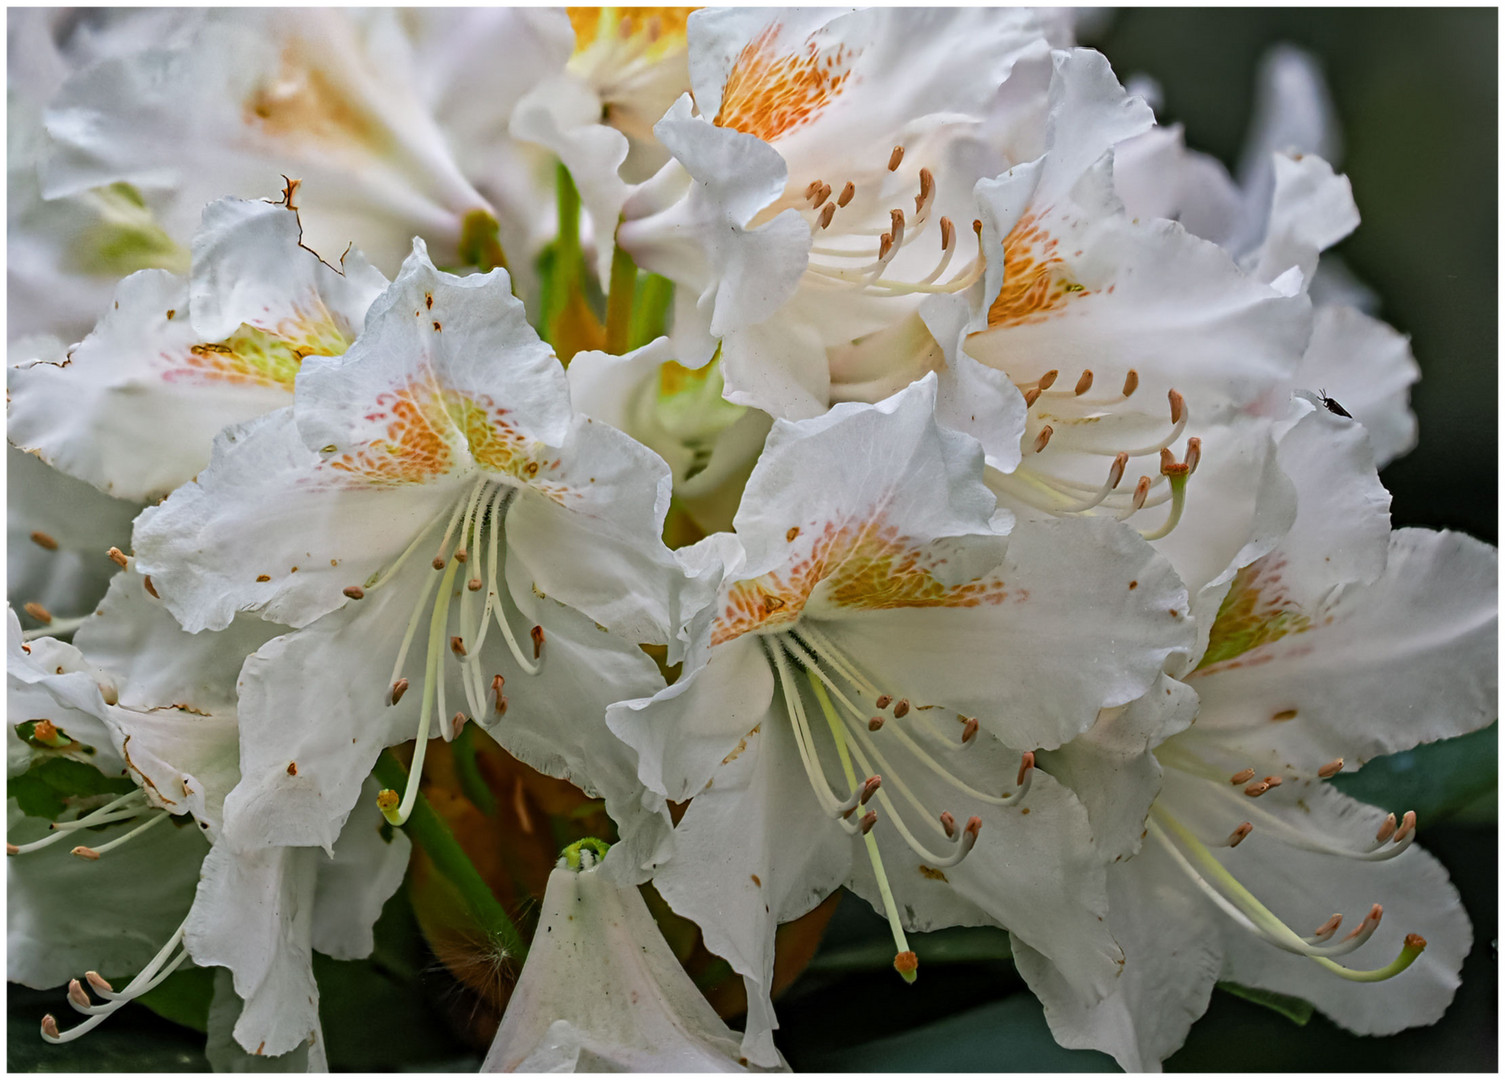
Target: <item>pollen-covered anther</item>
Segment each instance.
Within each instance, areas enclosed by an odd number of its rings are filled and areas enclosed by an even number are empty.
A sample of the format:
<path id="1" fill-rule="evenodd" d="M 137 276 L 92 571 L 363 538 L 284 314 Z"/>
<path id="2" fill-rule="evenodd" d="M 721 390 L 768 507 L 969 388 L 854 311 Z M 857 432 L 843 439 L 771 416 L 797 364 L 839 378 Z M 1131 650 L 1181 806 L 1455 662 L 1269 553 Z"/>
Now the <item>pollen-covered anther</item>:
<path id="1" fill-rule="evenodd" d="M 1396 832 L 1398 823 L 1395 815 L 1391 813 L 1382 824 L 1376 835 L 1376 841 L 1382 843 L 1391 838 Z"/>
<path id="2" fill-rule="evenodd" d="M 458 657 L 464 657 L 467 655 L 465 646 L 461 636 L 456 635 L 450 637 L 450 647 L 452 652 Z"/>
<path id="3" fill-rule="evenodd" d="M 875 715 L 868 720 L 868 729 L 873 732 L 880 730 L 883 726 L 885 722 L 885 718 L 880 715 Z"/>
<path id="4" fill-rule="evenodd" d="M 364 598 L 365 594 L 363 587 L 351 585 L 346 587 L 342 590 L 344 595 L 349 598 L 355 600 L 360 600 Z"/>
<path id="5" fill-rule="evenodd" d="M 1024 753 L 1021 757 L 1021 761 L 1016 780 L 1016 785 L 1022 787 L 1026 782 L 1035 766 L 1035 756 L 1034 752 L 1030 751 Z"/>
<path id="6" fill-rule="evenodd" d="M 903 146 L 895 146 L 892 151 L 887 167 L 890 172 L 896 171 L 902 162 L 905 150 Z"/>
<path id="7" fill-rule="evenodd" d="M 545 632 L 541 625 L 535 625 L 531 630 L 530 634 L 533 645 L 533 657 L 535 661 L 540 658 L 545 639 Z"/>
<path id="8" fill-rule="evenodd" d="M 34 543 L 43 548 L 50 551 L 56 551 L 58 548 L 58 542 L 48 533 L 38 530 L 31 533 L 30 538 Z"/>
<path id="9" fill-rule="evenodd" d="M 1038 378 L 1035 384 L 1042 392 L 1050 389 L 1056 381 L 1059 375 L 1058 369 L 1050 369 Z"/>
<path id="10" fill-rule="evenodd" d="M 91 848 L 83 845 L 79 845 L 71 849 L 70 854 L 83 859 L 91 861 L 97 861 L 100 857 L 100 853 Z"/>
<path id="11" fill-rule="evenodd" d="M 864 782 L 859 799 L 859 805 L 866 805 L 870 800 L 878 791 L 881 786 L 881 777 L 876 775 L 869 778 Z"/>
<path id="12" fill-rule="evenodd" d="M 33 601 L 24 603 L 23 610 L 30 616 L 46 625 L 50 625 L 53 621 L 53 617 L 50 611 L 39 603 Z"/>
<path id="13" fill-rule="evenodd" d="M 41 1030 L 44 1038 L 54 1041 L 60 1041 L 60 1032 L 55 1018 L 50 1014 L 46 1014 L 41 1021 Z"/>
<path id="14" fill-rule="evenodd" d="M 94 989 L 103 993 L 113 993 L 115 988 L 97 972 L 90 970 L 85 973 L 85 978 Z"/>
<path id="15" fill-rule="evenodd" d="M 1359 925 L 1341 940 L 1348 941 L 1358 937 L 1362 934 L 1372 934 L 1373 930 L 1378 927 L 1383 915 L 1383 906 L 1376 902 L 1371 908 Z"/>
<path id="16" fill-rule="evenodd" d="M 394 706 L 399 702 L 409 687 L 409 680 L 405 678 L 400 678 L 394 682 L 389 692 L 388 699 L 388 704 Z"/>
<path id="17" fill-rule="evenodd" d="M 1344 763 L 1344 759 L 1340 757 L 1322 766 L 1316 771 L 1319 778 L 1326 779 L 1330 778 L 1338 773 L 1342 770 Z"/>
<path id="18" fill-rule="evenodd" d="M 1262 779 L 1269 789 L 1280 786 L 1283 782 L 1281 777 L 1271 775 Z"/>
<path id="19" fill-rule="evenodd" d="M 876 824 L 878 819 L 877 811 L 869 810 L 861 819 L 859 825 L 859 830 L 862 835 L 868 834 Z"/>
<path id="20" fill-rule="evenodd" d="M 1125 398 L 1132 396 L 1139 384 L 1139 377 L 1137 371 L 1131 368 L 1126 375 L 1121 395 Z"/>
<path id="21" fill-rule="evenodd" d="M 468 551 L 464 548 L 458 548 L 454 553 L 454 557 L 456 561 L 462 564 L 466 563 L 468 560 Z"/>
<path id="22" fill-rule="evenodd" d="M 948 810 L 939 814 L 939 821 L 948 839 L 954 839 L 957 831 L 954 817 Z"/>
<path id="23" fill-rule="evenodd" d="M 467 589 L 472 592 L 479 591 L 483 586 L 483 581 L 479 578 L 471 578 L 467 583 Z"/>
<path id="24" fill-rule="evenodd" d="M 1110 467 L 1108 486 L 1109 490 L 1116 489 L 1122 480 L 1126 470 L 1129 459 L 1129 455 L 1125 452 L 1119 452 Z"/>
<path id="25" fill-rule="evenodd" d="M 964 853 L 970 851 L 977 841 L 982 825 L 982 819 L 978 816 L 972 816 L 968 820 L 962 834 L 961 843 Z"/>
<path id="26" fill-rule="evenodd" d="M 1077 396 L 1083 395 L 1089 391 L 1093 383 L 1094 379 L 1092 370 L 1084 370 L 1075 385 L 1073 393 Z"/>
<path id="27" fill-rule="evenodd" d="M 1262 781 L 1255 781 L 1244 788 L 1244 794 L 1251 797 L 1257 797 L 1263 794 L 1269 790 L 1270 785 Z"/>
<path id="28" fill-rule="evenodd" d="M 975 718 L 968 718 L 964 721 L 963 728 L 963 732 L 961 741 L 965 745 L 970 745 L 977 735 L 979 728 L 979 721 Z"/>
<path id="29" fill-rule="evenodd" d="M 1036 387 L 1032 387 L 1024 392 L 1023 396 L 1027 409 L 1032 408 L 1041 395 L 1041 391 Z"/>
<path id="30" fill-rule="evenodd" d="M 922 168 L 919 173 L 920 189 L 915 199 L 915 210 L 917 217 L 922 216 L 926 211 L 933 198 L 935 191 L 933 175 L 928 168 Z"/>
<path id="31" fill-rule="evenodd" d="M 1229 779 L 1230 784 L 1235 786 L 1247 783 L 1255 777 L 1255 770 L 1251 767 L 1242 770 L 1232 775 Z"/>
<path id="32" fill-rule="evenodd" d="M 491 688 L 494 700 L 494 710 L 498 716 L 505 714 L 507 704 L 504 692 L 505 679 L 503 675 L 498 674 L 493 677 Z"/>
<path id="33" fill-rule="evenodd" d="M 1184 463 L 1187 469 L 1187 476 L 1194 474 L 1200 462 L 1201 452 L 1201 439 L 1195 436 L 1188 439 Z"/>
<path id="34" fill-rule="evenodd" d="M 1314 932 L 1308 940 L 1315 944 L 1326 941 L 1333 936 L 1340 927 L 1343 921 L 1342 913 L 1335 913 Z"/>
<path id="35" fill-rule="evenodd" d="M 809 201 L 815 199 L 824 184 L 821 180 L 817 179 L 811 181 L 805 190 L 804 195 L 805 200 Z"/>
<path id="36" fill-rule="evenodd" d="M 123 568 L 127 567 L 128 563 L 128 557 L 117 547 L 112 546 L 107 553 L 108 557 L 119 566 Z"/>
<path id="37" fill-rule="evenodd" d="M 892 696 L 887 694 L 882 694 L 875 700 L 875 707 L 880 710 L 886 710 L 892 704 L 893 700 Z"/>
<path id="38" fill-rule="evenodd" d="M 441 571 L 445 568 L 447 561 L 442 555 L 436 555 L 431 562 L 431 566 L 437 571 Z"/>
<path id="39" fill-rule="evenodd" d="M 894 719 L 900 719 L 907 715 L 910 709 L 910 704 L 908 699 L 901 699 L 894 705 L 893 712 Z"/>
<path id="40" fill-rule="evenodd" d="M 1172 387 L 1168 393 L 1171 420 L 1173 424 L 1180 422 L 1185 412 L 1185 405 L 1184 396 Z"/>
<path id="41" fill-rule="evenodd" d="M 837 203 L 827 203 L 821 212 L 817 221 L 818 228 L 825 229 L 829 227 L 834 217 L 837 207 Z"/>
<path id="42" fill-rule="evenodd" d="M 72 979 L 68 986 L 67 995 L 71 1003 L 80 1011 L 86 1012 L 93 1007 L 93 1003 L 83 988 L 78 979 Z"/>
<path id="43" fill-rule="evenodd" d="M 1236 828 L 1228 837 L 1226 844 L 1229 848 L 1237 847 L 1252 831 L 1253 827 L 1252 823 L 1245 821 Z"/>
<path id="44" fill-rule="evenodd" d="M 1416 821 L 1416 815 L 1414 811 L 1407 811 L 1403 816 L 1401 823 L 1394 836 L 1393 843 L 1400 844 L 1409 839 L 1415 831 Z"/>
<path id="45" fill-rule="evenodd" d="M 1034 452 L 1038 454 L 1044 450 L 1047 446 L 1053 433 L 1053 428 L 1049 424 L 1042 427 L 1037 435 L 1033 445 Z"/>
<path id="46" fill-rule="evenodd" d="M 1141 476 L 1136 486 L 1131 503 L 1133 510 L 1138 511 L 1144 507 L 1152 483 L 1148 476 Z"/>
<path id="47" fill-rule="evenodd" d="M 847 206 L 855 195 L 855 186 L 852 182 L 848 181 L 844 186 L 836 201 L 837 206 L 843 208 Z"/>
<path id="48" fill-rule="evenodd" d="M 452 719 L 451 728 L 451 738 L 458 738 L 467 720 L 466 716 L 463 712 L 457 711 Z"/>

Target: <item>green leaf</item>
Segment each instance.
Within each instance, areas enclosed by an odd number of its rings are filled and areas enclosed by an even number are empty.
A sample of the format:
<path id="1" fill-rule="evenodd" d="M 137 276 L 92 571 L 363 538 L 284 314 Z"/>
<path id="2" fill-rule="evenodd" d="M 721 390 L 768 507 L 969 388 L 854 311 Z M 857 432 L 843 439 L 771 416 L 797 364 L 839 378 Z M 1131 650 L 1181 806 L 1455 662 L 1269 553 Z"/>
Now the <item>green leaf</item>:
<path id="1" fill-rule="evenodd" d="M 400 980 L 370 961 L 337 961 L 315 952 L 312 962 L 320 996 L 320 1016 L 330 1068 L 339 1071 L 389 1071 L 406 1067 L 426 1068 L 429 1063 L 457 1057 L 466 1051 L 448 1033 L 447 1025 L 432 1010 L 420 979 Z"/>
<path id="2" fill-rule="evenodd" d="M 1478 804 L 1497 788 L 1498 724 L 1487 728 L 1453 739 L 1419 746 L 1411 750 L 1370 760 L 1358 772 L 1338 774 L 1331 782 L 1350 797 L 1399 812 L 1409 809 L 1415 810 L 1422 828 L 1469 809 L 1471 815 L 1478 813 Z"/>
<path id="3" fill-rule="evenodd" d="M 1305 1026 L 1314 1015 L 1314 1005 L 1300 998 L 1271 991 L 1230 982 L 1221 981 L 1216 984 L 1218 988 L 1233 995 L 1263 1006 L 1285 1017 L 1298 1026 Z"/>
<path id="4" fill-rule="evenodd" d="M 152 990 L 139 996 L 136 1000 L 164 1018 L 200 1032 L 207 1032 L 209 1011 L 214 985 L 214 972 L 212 968 L 189 966 L 175 972 Z"/>
<path id="5" fill-rule="evenodd" d="M 67 758 L 55 757 L 35 765 L 24 774 L 8 781 L 7 795 L 16 798 L 22 811 L 29 816 L 55 820 L 66 810 L 65 798 L 107 794 L 118 795 L 130 792 L 136 785 L 127 777 L 108 777 L 92 765 Z"/>
<path id="6" fill-rule="evenodd" d="M 1118 1071 L 1111 1058 L 1095 1051 L 1065 1049 L 1056 1044 L 1048 1028 L 1041 1005 L 1029 993 L 1016 993 L 1002 1000 L 899 1034 L 852 1046 L 835 1048 L 812 1054 L 794 1064 L 799 1070 L 857 1072 L 1099 1072 Z"/>

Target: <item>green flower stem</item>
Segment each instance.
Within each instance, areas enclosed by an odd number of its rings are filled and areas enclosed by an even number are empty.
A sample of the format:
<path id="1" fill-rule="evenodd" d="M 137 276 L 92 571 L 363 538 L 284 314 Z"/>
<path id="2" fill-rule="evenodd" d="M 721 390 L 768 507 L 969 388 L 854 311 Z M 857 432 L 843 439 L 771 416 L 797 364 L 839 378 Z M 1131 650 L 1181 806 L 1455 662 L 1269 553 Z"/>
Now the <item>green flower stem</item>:
<path id="1" fill-rule="evenodd" d="M 616 355 L 626 354 L 631 348 L 631 328 L 637 269 L 631 257 L 618 245 L 613 252 L 606 312 L 606 352 Z"/>
<path id="2" fill-rule="evenodd" d="M 477 922 L 487 934 L 499 940 L 509 956 L 520 962 L 526 956 L 527 947 L 507 913 L 495 897 L 443 820 L 420 792 L 405 826 L 410 837 L 425 853 L 439 871 L 458 891 Z M 378 759 L 374 771 L 380 783 L 393 790 L 402 790 L 408 781 L 407 772 L 389 748 Z"/>
<path id="3" fill-rule="evenodd" d="M 673 296 L 674 284 L 666 278 L 656 274 L 644 274 L 635 295 L 627 342 L 629 350 L 639 348 L 662 336 L 665 331 L 668 310 Z"/>

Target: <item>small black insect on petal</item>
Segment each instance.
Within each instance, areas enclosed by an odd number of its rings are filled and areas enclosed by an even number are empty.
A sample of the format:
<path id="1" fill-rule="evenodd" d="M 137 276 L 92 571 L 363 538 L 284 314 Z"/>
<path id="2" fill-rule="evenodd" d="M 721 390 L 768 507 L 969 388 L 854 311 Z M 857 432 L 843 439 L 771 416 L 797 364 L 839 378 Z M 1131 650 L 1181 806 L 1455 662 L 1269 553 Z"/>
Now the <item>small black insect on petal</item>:
<path id="1" fill-rule="evenodd" d="M 1352 415 L 1339 403 L 1334 399 L 1326 395 L 1325 390 L 1319 390 L 1319 396 L 1323 405 L 1325 406 L 1327 410 L 1339 416 L 1352 419 Z"/>

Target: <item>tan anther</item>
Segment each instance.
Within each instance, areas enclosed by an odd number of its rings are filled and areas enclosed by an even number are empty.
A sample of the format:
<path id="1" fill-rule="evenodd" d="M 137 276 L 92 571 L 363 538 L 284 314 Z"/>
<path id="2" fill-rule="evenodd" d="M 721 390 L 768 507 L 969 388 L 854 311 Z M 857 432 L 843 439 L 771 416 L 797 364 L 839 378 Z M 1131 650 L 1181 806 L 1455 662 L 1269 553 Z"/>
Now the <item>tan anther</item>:
<path id="1" fill-rule="evenodd" d="M 823 183 L 821 180 L 817 179 L 811 181 L 805 190 L 804 197 L 807 201 L 813 199 L 821 190 Z"/>
<path id="2" fill-rule="evenodd" d="M 1317 770 L 1317 774 L 1320 778 L 1325 779 L 1331 778 L 1342 770 L 1344 763 L 1344 759 L 1340 757 L 1322 766 Z"/>
<path id="3" fill-rule="evenodd" d="M 1134 393 L 1139 384 L 1139 377 L 1136 369 L 1130 369 L 1127 374 L 1123 385 L 1122 396 L 1129 397 Z"/>
<path id="4" fill-rule="evenodd" d="M 1374 904 L 1359 925 L 1344 937 L 1344 941 L 1350 940 L 1376 925 L 1382 920 L 1383 910 L 1381 904 Z"/>
<path id="5" fill-rule="evenodd" d="M 1039 377 L 1036 384 L 1042 392 L 1051 388 L 1057 380 L 1059 373 L 1059 369 L 1051 369 Z"/>
<path id="6" fill-rule="evenodd" d="M 920 189 L 916 201 L 916 213 L 920 212 L 927 201 L 933 196 L 935 187 L 932 172 L 926 167 L 922 167 L 919 174 Z"/>
<path id="7" fill-rule="evenodd" d="M 498 715 L 504 714 L 506 707 L 506 700 L 504 694 L 505 677 L 498 673 L 493 679 L 491 688 L 494 698 L 494 708 Z"/>
<path id="8" fill-rule="evenodd" d="M 956 828 L 954 816 L 948 811 L 939 814 L 939 820 L 948 839 L 954 838 L 956 834 Z"/>
<path id="9" fill-rule="evenodd" d="M 400 678 L 393 683 L 389 693 L 389 705 L 397 705 L 409 687 L 409 680 L 405 678 Z"/>
<path id="10" fill-rule="evenodd" d="M 1136 486 L 1132 501 L 1132 505 L 1135 510 L 1143 508 L 1151 486 L 1151 479 L 1147 476 L 1141 476 Z"/>
<path id="11" fill-rule="evenodd" d="M 870 810 L 861 819 L 859 825 L 860 832 L 864 835 L 870 832 L 879 819 L 876 811 Z"/>
<path id="12" fill-rule="evenodd" d="M 95 971 L 86 971 L 85 979 L 97 990 L 107 992 L 114 992 L 113 986 Z"/>
<path id="13" fill-rule="evenodd" d="M 1397 825 L 1397 817 L 1392 813 L 1387 816 L 1386 821 L 1382 824 L 1376 835 L 1376 841 L 1382 843 L 1388 839 L 1396 833 Z"/>
<path id="14" fill-rule="evenodd" d="M 1041 395 L 1041 391 L 1036 387 L 1032 387 L 1023 394 L 1027 409 L 1032 408 Z"/>
<path id="15" fill-rule="evenodd" d="M 896 208 L 891 211 L 891 233 L 893 237 L 893 242 L 897 245 L 902 243 L 906 221 L 905 216 L 902 210 Z"/>
<path id="16" fill-rule="evenodd" d="M 1028 772 L 1035 767 L 1035 754 L 1032 752 L 1025 752 L 1021 757 L 1021 763 L 1016 778 L 1016 785 L 1022 785 Z"/>
<path id="17" fill-rule="evenodd" d="M 880 239 L 878 257 L 880 261 L 886 258 L 888 254 L 893 248 L 893 234 L 885 232 Z"/>
<path id="18" fill-rule="evenodd" d="M 346 587 L 342 590 L 344 595 L 349 598 L 355 600 L 360 600 L 364 598 L 365 593 L 362 587 L 353 585 Z"/>
<path id="19" fill-rule="evenodd" d="M 955 228 L 954 224 L 949 217 L 942 216 L 939 221 L 942 249 L 945 250 L 951 248 L 955 241 Z"/>
<path id="20" fill-rule="evenodd" d="M 30 538 L 34 543 L 43 548 L 50 551 L 54 551 L 58 549 L 58 543 L 52 536 L 45 532 L 38 530 L 31 533 Z"/>
<path id="21" fill-rule="evenodd" d="M 814 194 L 812 208 L 819 208 L 826 202 L 831 193 L 830 185 L 822 184 Z"/>
<path id="22" fill-rule="evenodd" d="M 973 219 L 972 226 L 974 232 L 980 240 L 982 234 L 983 226 L 981 219 Z"/>
<path id="23" fill-rule="evenodd" d="M 1129 455 L 1125 452 L 1121 452 L 1116 455 L 1113 463 L 1110 467 L 1110 488 L 1117 488 L 1122 479 L 1129 461 Z"/>
<path id="24" fill-rule="evenodd" d="M 98 852 L 86 846 L 80 845 L 71 849 L 71 854 L 78 857 L 91 861 L 97 861 L 100 857 Z"/>
<path id="25" fill-rule="evenodd" d="M 452 723 L 451 738 L 457 738 L 460 734 L 467 720 L 467 718 L 463 712 L 457 711 L 452 719 Z"/>
<path id="26" fill-rule="evenodd" d="M 963 744 L 970 744 L 976 736 L 979 729 L 979 721 L 974 718 L 967 718 L 964 723 L 963 728 L 963 732 L 961 740 Z"/>
<path id="27" fill-rule="evenodd" d="M 60 1038 L 60 1032 L 55 1018 L 50 1014 L 45 1014 L 41 1022 L 41 1028 L 44 1034 L 51 1038 L 55 1039 Z"/>
<path id="28" fill-rule="evenodd" d="M 1252 823 L 1246 821 L 1237 827 L 1229 836 L 1227 842 L 1227 846 L 1231 848 L 1237 846 L 1251 833 L 1253 828 Z"/>
<path id="29" fill-rule="evenodd" d="M 910 706 L 908 699 L 900 699 L 895 705 L 893 711 L 893 716 L 897 719 L 904 717 L 909 712 Z"/>
<path id="30" fill-rule="evenodd" d="M 446 562 L 445 558 L 441 555 L 436 555 L 431 563 L 432 567 L 437 571 L 441 571 L 445 568 Z"/>
<path id="31" fill-rule="evenodd" d="M 483 583 L 480 578 L 471 578 L 467 583 L 467 589 L 472 592 L 479 591 L 482 587 Z"/>
<path id="32" fill-rule="evenodd" d="M 1272 788 L 1280 786 L 1282 782 L 1282 777 L 1271 775 L 1273 776 L 1266 776 L 1263 780 L 1267 787 Z"/>
<path id="33" fill-rule="evenodd" d="M 1331 936 L 1340 926 L 1343 920 L 1341 913 L 1335 913 L 1315 931 L 1312 936 L 1318 938 L 1326 938 Z"/>
<path id="34" fill-rule="evenodd" d="M 143 576 L 143 584 L 146 592 L 154 598 L 160 598 L 152 582 L 150 575 Z"/>
<path id="35" fill-rule="evenodd" d="M 450 647 L 453 653 L 459 657 L 465 657 L 467 653 L 462 637 L 458 635 L 450 637 Z"/>
<path id="36" fill-rule="evenodd" d="M 1053 428 L 1049 425 L 1044 425 L 1037 435 L 1033 445 L 1033 451 L 1038 454 L 1044 450 L 1047 446 L 1053 433 Z"/>
<path id="37" fill-rule="evenodd" d="M 881 777 L 875 775 L 867 779 L 864 784 L 859 800 L 859 805 L 866 805 L 877 792 L 881 786 Z"/>
<path id="38" fill-rule="evenodd" d="M 531 630 L 530 634 L 533 644 L 534 659 L 539 660 L 545 639 L 545 634 L 541 625 L 535 625 Z"/>
<path id="39" fill-rule="evenodd" d="M 119 566 L 123 568 L 127 567 L 128 563 L 127 556 L 117 547 L 112 546 L 107 553 L 108 557 Z"/>
<path id="40" fill-rule="evenodd" d="M 1094 377 L 1092 370 L 1084 370 L 1078 380 L 1074 388 L 1075 395 L 1080 396 L 1086 393 L 1092 386 Z"/>
<path id="41" fill-rule="evenodd" d="M 1415 829 L 1416 821 L 1416 816 L 1414 811 L 1407 811 L 1403 816 L 1401 823 L 1394 837 L 1394 842 L 1399 843 L 1408 838 Z"/>
<path id="42" fill-rule="evenodd" d="M 1269 790 L 1269 785 L 1261 781 L 1257 781 L 1244 788 L 1244 793 L 1248 796 L 1253 797 L 1257 797 Z"/>
<path id="43" fill-rule="evenodd" d="M 886 721 L 883 716 L 872 716 L 868 722 L 869 731 L 875 732 L 881 729 Z"/>
<path id="44" fill-rule="evenodd" d="M 34 602 L 26 602 L 23 606 L 23 610 L 33 618 L 45 624 L 50 624 L 53 620 L 52 614 L 43 606 L 40 603 Z"/>
<path id="45" fill-rule="evenodd" d="M 902 975 L 914 974 L 918 967 L 918 957 L 913 951 L 906 951 L 896 954 L 893 964 L 895 970 Z"/>
<path id="46" fill-rule="evenodd" d="M 884 694 L 876 698 L 875 706 L 880 710 L 884 710 L 888 708 L 893 701 L 892 695 Z"/>
<path id="47" fill-rule="evenodd" d="M 1248 767 L 1234 774 L 1230 778 L 1230 784 L 1235 786 L 1247 783 L 1255 777 L 1255 771 L 1252 767 Z"/>
<path id="48" fill-rule="evenodd" d="M 19 854 L 19 847 L 13 843 L 7 842 L 6 846 L 7 854 L 10 855 L 14 855 Z"/>
<path id="49" fill-rule="evenodd" d="M 464 548 L 458 548 L 454 553 L 454 557 L 457 562 L 463 564 L 468 561 L 468 551 Z"/>
<path id="50" fill-rule="evenodd" d="M 895 146 L 892 151 L 888 164 L 888 171 L 896 171 L 902 162 L 904 154 L 904 148 L 901 146 Z"/>
<path id="51" fill-rule="evenodd" d="M 1201 439 L 1195 436 L 1188 439 L 1185 462 L 1189 475 L 1195 472 L 1200 461 L 1201 451 Z"/>
<path id="52" fill-rule="evenodd" d="M 1173 388 L 1168 391 L 1168 397 L 1170 408 L 1170 414 L 1172 423 L 1179 423 L 1182 417 L 1184 410 L 1184 396 L 1179 392 Z"/>
<path id="53" fill-rule="evenodd" d="M 1162 448 L 1159 453 L 1160 457 L 1160 471 L 1162 475 L 1169 475 L 1171 471 L 1175 469 L 1178 464 L 1173 453 L 1167 448 Z"/>
<path id="54" fill-rule="evenodd" d="M 830 224 L 834 217 L 836 207 L 836 203 L 827 203 L 821 211 L 816 225 L 821 229 L 826 229 Z"/>
<path id="55" fill-rule="evenodd" d="M 844 186 L 837 199 L 837 206 L 843 208 L 847 206 L 851 201 L 855 194 L 855 186 L 852 182 L 848 181 Z"/>

